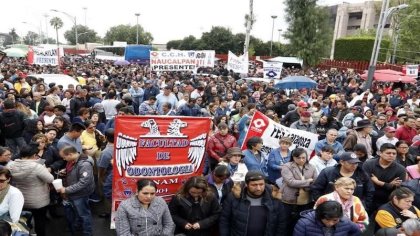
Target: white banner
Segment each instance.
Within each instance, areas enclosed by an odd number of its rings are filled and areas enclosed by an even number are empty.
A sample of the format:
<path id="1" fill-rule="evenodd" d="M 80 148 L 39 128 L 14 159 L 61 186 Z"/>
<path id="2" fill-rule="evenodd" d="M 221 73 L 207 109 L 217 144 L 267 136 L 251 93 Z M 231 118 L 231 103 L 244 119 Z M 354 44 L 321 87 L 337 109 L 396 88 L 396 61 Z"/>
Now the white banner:
<path id="1" fill-rule="evenodd" d="M 247 74 L 248 72 L 248 65 L 249 63 L 248 58 L 248 54 L 240 56 L 241 57 L 236 56 L 235 54 L 230 51 L 229 51 L 228 55 L 228 59 L 227 70 L 231 70 L 235 72 L 236 73 Z"/>
<path id="2" fill-rule="evenodd" d="M 419 65 L 406 65 L 406 74 L 407 76 L 418 77 L 419 69 Z"/>
<path id="3" fill-rule="evenodd" d="M 59 65 L 59 59 L 58 61 L 59 56 L 60 58 L 64 56 L 64 51 L 62 47 L 60 47 L 57 51 L 57 47 L 53 45 L 47 45 L 45 46 L 34 46 L 30 47 L 28 54 L 28 60 L 29 64 L 46 65 L 55 65 L 53 66 Z"/>
<path id="4" fill-rule="evenodd" d="M 215 54 L 215 50 L 193 51 L 189 51 L 174 50 L 170 51 L 150 51 L 150 64 L 153 71 L 196 71 L 200 67 L 214 67 Z"/>
<path id="5" fill-rule="evenodd" d="M 280 78 L 282 70 L 283 63 L 281 62 L 269 62 L 263 61 L 263 73 L 265 78 L 281 79 Z"/>
<path id="6" fill-rule="evenodd" d="M 250 123 L 242 148 L 243 149 L 245 148 L 247 140 L 252 137 L 255 136 L 261 137 L 263 141 L 263 152 L 268 154 L 271 150 L 279 147 L 279 140 L 283 137 L 288 137 L 292 139 L 292 146 L 290 147 L 291 151 L 297 147 L 301 147 L 306 149 L 309 155 L 315 148 L 315 145 L 318 140 L 318 134 L 313 133 L 287 127 L 277 123 L 260 112 L 256 111 Z"/>

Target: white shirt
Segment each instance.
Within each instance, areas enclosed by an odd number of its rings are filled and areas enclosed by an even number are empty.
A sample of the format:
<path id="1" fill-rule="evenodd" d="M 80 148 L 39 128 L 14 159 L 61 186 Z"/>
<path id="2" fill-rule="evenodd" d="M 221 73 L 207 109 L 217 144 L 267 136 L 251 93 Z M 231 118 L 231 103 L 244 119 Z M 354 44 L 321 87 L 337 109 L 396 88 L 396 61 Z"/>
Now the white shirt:
<path id="1" fill-rule="evenodd" d="M 23 195 L 20 190 L 12 186 L 10 186 L 9 190 L 4 199 L 0 204 L 0 216 L 9 213 L 11 219 L 13 223 L 17 223 L 19 220 L 22 210 L 24 203 L 24 199 Z"/>
<path id="2" fill-rule="evenodd" d="M 377 154 L 380 155 L 380 151 L 379 151 L 381 146 L 386 143 L 389 143 L 395 145 L 399 140 L 398 138 L 394 137 L 391 139 L 387 137 L 385 136 L 387 135 L 384 135 L 378 139 L 376 143 L 377 150 Z"/>
<path id="3" fill-rule="evenodd" d="M 313 165 L 315 168 L 318 174 L 324 169 L 324 168 L 333 166 L 337 164 L 337 161 L 334 159 L 333 158 L 328 161 L 323 160 L 318 156 L 314 156 L 309 162 L 309 164 Z"/>
<path id="4" fill-rule="evenodd" d="M 120 103 L 120 101 L 113 99 L 108 99 L 101 102 L 102 106 L 103 105 L 105 113 L 106 119 L 109 120 L 111 119 L 117 114 L 116 105 Z"/>

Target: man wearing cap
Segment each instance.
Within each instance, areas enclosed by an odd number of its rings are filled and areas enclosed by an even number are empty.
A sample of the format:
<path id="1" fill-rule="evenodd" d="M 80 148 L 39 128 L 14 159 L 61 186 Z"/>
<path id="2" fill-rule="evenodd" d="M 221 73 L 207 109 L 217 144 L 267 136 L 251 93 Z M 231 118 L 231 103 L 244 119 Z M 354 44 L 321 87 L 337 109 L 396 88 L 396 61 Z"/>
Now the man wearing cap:
<path id="1" fill-rule="evenodd" d="M 395 145 L 399 140 L 399 139 L 395 137 L 396 130 L 395 128 L 391 126 L 388 126 L 384 129 L 385 135 L 379 138 L 376 142 L 377 151 L 377 155 L 381 155 L 379 151 L 381 146 L 386 143 L 391 143 L 389 144 Z"/>
<path id="2" fill-rule="evenodd" d="M 143 101 L 145 101 L 149 99 L 151 96 L 156 97 L 160 92 L 159 88 L 152 83 L 152 80 L 149 79 L 144 82 L 145 86 L 143 98 Z"/>
<path id="3" fill-rule="evenodd" d="M 336 180 L 342 177 L 348 177 L 354 179 L 356 182 L 356 186 L 354 190 L 354 195 L 360 198 L 364 204 L 365 208 L 369 209 L 373 201 L 373 197 L 375 189 L 372 182 L 370 178 L 364 171 L 359 163 L 362 163 L 357 157 L 355 153 L 351 152 L 345 152 L 340 155 L 340 160 L 338 165 L 324 168 L 319 174 L 317 178 L 311 186 L 312 196 L 314 200 L 318 199 L 322 195 L 330 193 L 334 191 L 334 184 Z"/>
<path id="4" fill-rule="evenodd" d="M 389 201 L 389 197 L 391 193 L 395 188 L 400 187 L 402 182 L 406 180 L 406 169 L 401 165 L 396 162 L 397 151 L 395 146 L 389 143 L 385 143 L 379 148 L 380 154 L 379 158 L 375 158 L 367 160 L 363 165 L 364 171 L 370 176 L 373 183 L 375 187 L 374 197 L 375 201 L 374 201 L 372 209 L 370 209 L 372 212 L 378 209 L 382 205 Z"/>
<path id="5" fill-rule="evenodd" d="M 357 125 L 354 128 L 354 130 L 350 130 L 348 135 L 343 144 L 344 150 L 349 151 L 351 151 L 356 144 L 362 144 L 366 146 L 368 156 L 372 156 L 372 139 L 370 135 L 372 131 L 372 126 L 369 120 L 365 119 L 357 121 Z"/>
<path id="6" fill-rule="evenodd" d="M 356 116 L 360 116 L 360 115 L 363 111 L 363 109 L 359 106 L 354 106 L 353 108 L 352 106 L 351 112 L 350 112 L 344 116 L 343 120 L 341 121 L 343 125 L 344 126 L 350 129 L 353 127 L 353 122 L 356 117 Z"/>
<path id="7" fill-rule="evenodd" d="M 412 143 L 413 138 L 415 137 L 417 133 L 415 119 L 414 117 L 406 117 L 404 120 L 404 126 L 397 128 L 395 136 L 397 138 L 400 140 L 406 141 L 408 145 L 411 145 Z"/>
<path id="8" fill-rule="evenodd" d="M 277 199 L 273 197 L 271 189 L 265 184 L 264 175 L 258 171 L 249 171 L 245 177 L 245 183 L 244 187 L 235 187 L 225 200 L 223 204 L 223 208 L 219 222 L 220 236 L 264 235 L 268 236 L 281 235 L 286 231 L 287 226 L 282 203 Z"/>
<path id="9" fill-rule="evenodd" d="M 297 108 L 293 111 L 288 112 L 284 117 L 281 122 L 284 125 L 288 127 L 290 127 L 292 123 L 293 123 L 299 120 L 301 116 L 302 112 L 307 111 L 308 107 L 308 105 L 307 103 L 303 101 L 299 101 L 297 104 Z"/>
<path id="10" fill-rule="evenodd" d="M 314 124 L 310 122 L 311 117 L 311 113 L 308 111 L 303 111 L 300 115 L 300 119 L 297 121 L 296 121 L 290 125 L 290 128 L 296 129 L 309 132 L 316 133 L 316 128 Z"/>
<path id="11" fill-rule="evenodd" d="M 162 108 L 164 103 L 170 103 L 172 108 L 176 109 L 178 100 L 177 100 L 176 96 L 172 93 L 172 86 L 168 85 L 164 87 L 163 92 L 163 93 L 158 94 L 156 97 L 156 104 L 158 111 L 159 114 L 162 114 Z"/>

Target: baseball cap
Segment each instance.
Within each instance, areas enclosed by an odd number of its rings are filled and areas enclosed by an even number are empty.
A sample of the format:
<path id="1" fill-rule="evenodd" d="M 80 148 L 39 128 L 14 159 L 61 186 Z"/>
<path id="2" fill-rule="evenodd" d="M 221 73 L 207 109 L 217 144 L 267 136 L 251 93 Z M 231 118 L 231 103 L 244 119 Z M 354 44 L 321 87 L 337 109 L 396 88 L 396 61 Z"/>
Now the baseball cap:
<path id="1" fill-rule="evenodd" d="M 308 105 L 307 103 L 303 101 L 299 101 L 297 104 L 298 107 L 306 107 L 307 109 Z"/>
<path id="2" fill-rule="evenodd" d="M 248 171 L 245 177 L 245 182 L 248 183 L 251 181 L 264 180 L 265 178 L 263 174 L 259 171 Z"/>
<path id="3" fill-rule="evenodd" d="M 151 83 L 151 80 L 146 80 L 144 83 L 146 84 Z"/>
<path id="4" fill-rule="evenodd" d="M 358 106 L 355 106 L 351 109 L 356 110 L 360 113 L 364 112 L 363 111 L 362 107 Z"/>
<path id="5" fill-rule="evenodd" d="M 351 152 L 345 152 L 341 154 L 340 159 L 342 161 L 346 161 L 350 163 L 359 163 L 361 162 L 357 157 L 355 153 Z"/>
<path id="6" fill-rule="evenodd" d="M 387 127 L 383 130 L 386 132 L 396 132 L 396 129 L 394 127 L 388 126 L 390 127 Z"/>

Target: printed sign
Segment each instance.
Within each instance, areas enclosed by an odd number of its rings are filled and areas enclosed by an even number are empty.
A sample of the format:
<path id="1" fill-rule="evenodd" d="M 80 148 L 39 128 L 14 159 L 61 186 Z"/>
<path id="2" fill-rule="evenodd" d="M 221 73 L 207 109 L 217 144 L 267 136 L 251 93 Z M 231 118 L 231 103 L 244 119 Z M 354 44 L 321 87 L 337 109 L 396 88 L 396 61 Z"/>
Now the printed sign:
<path id="1" fill-rule="evenodd" d="M 59 58 L 63 57 L 64 56 L 64 52 L 62 47 L 58 50 L 57 51 L 57 47 L 50 45 L 46 46 L 33 46 L 29 47 L 28 56 L 27 55 L 28 62 L 29 64 L 46 65 L 55 65 L 53 66 L 59 65 Z"/>
<path id="2" fill-rule="evenodd" d="M 228 57 L 227 70 L 231 70 L 235 72 L 235 73 L 239 73 L 244 74 L 248 73 L 248 66 L 249 62 L 248 58 L 248 54 L 240 56 L 241 57 L 236 56 L 235 54 L 230 51 L 228 53 Z"/>
<path id="3" fill-rule="evenodd" d="M 408 65 L 404 66 L 407 68 L 405 68 L 406 74 L 407 76 L 418 77 L 419 69 L 419 65 Z"/>
<path id="4" fill-rule="evenodd" d="M 186 51 L 175 50 L 171 51 L 150 51 L 150 61 L 151 67 L 153 71 L 195 71 L 201 67 L 214 67 L 215 51 L 210 50 L 198 51 Z"/>
<path id="5" fill-rule="evenodd" d="M 271 150 L 279 147 L 279 139 L 284 137 L 288 137 L 292 139 L 292 146 L 290 147 L 291 151 L 297 147 L 301 147 L 306 149 L 309 154 L 315 149 L 315 145 L 318 140 L 318 135 L 313 133 L 290 128 L 277 123 L 260 112 L 256 111 L 253 117 L 250 122 L 249 128 L 242 146 L 242 149 L 246 149 L 246 143 L 248 139 L 254 136 L 261 137 L 263 141 L 263 147 L 262 152 L 269 154 Z"/>
<path id="6" fill-rule="evenodd" d="M 269 78 L 280 79 L 281 74 L 282 70 L 283 63 L 281 62 L 266 62 L 264 61 L 263 63 L 264 77 Z"/>
<path id="7" fill-rule="evenodd" d="M 144 178 L 152 179 L 158 185 L 157 196 L 163 197 L 168 200 L 174 195 L 185 180 L 192 176 L 201 175 L 204 164 L 204 157 L 210 124 L 210 118 L 184 117 L 150 116 L 117 116 L 115 123 L 115 141 L 114 146 L 112 200 L 112 217 L 111 228 L 113 228 L 114 219 L 116 210 L 121 201 L 128 198 L 137 192 L 136 185 L 137 180 Z"/>

